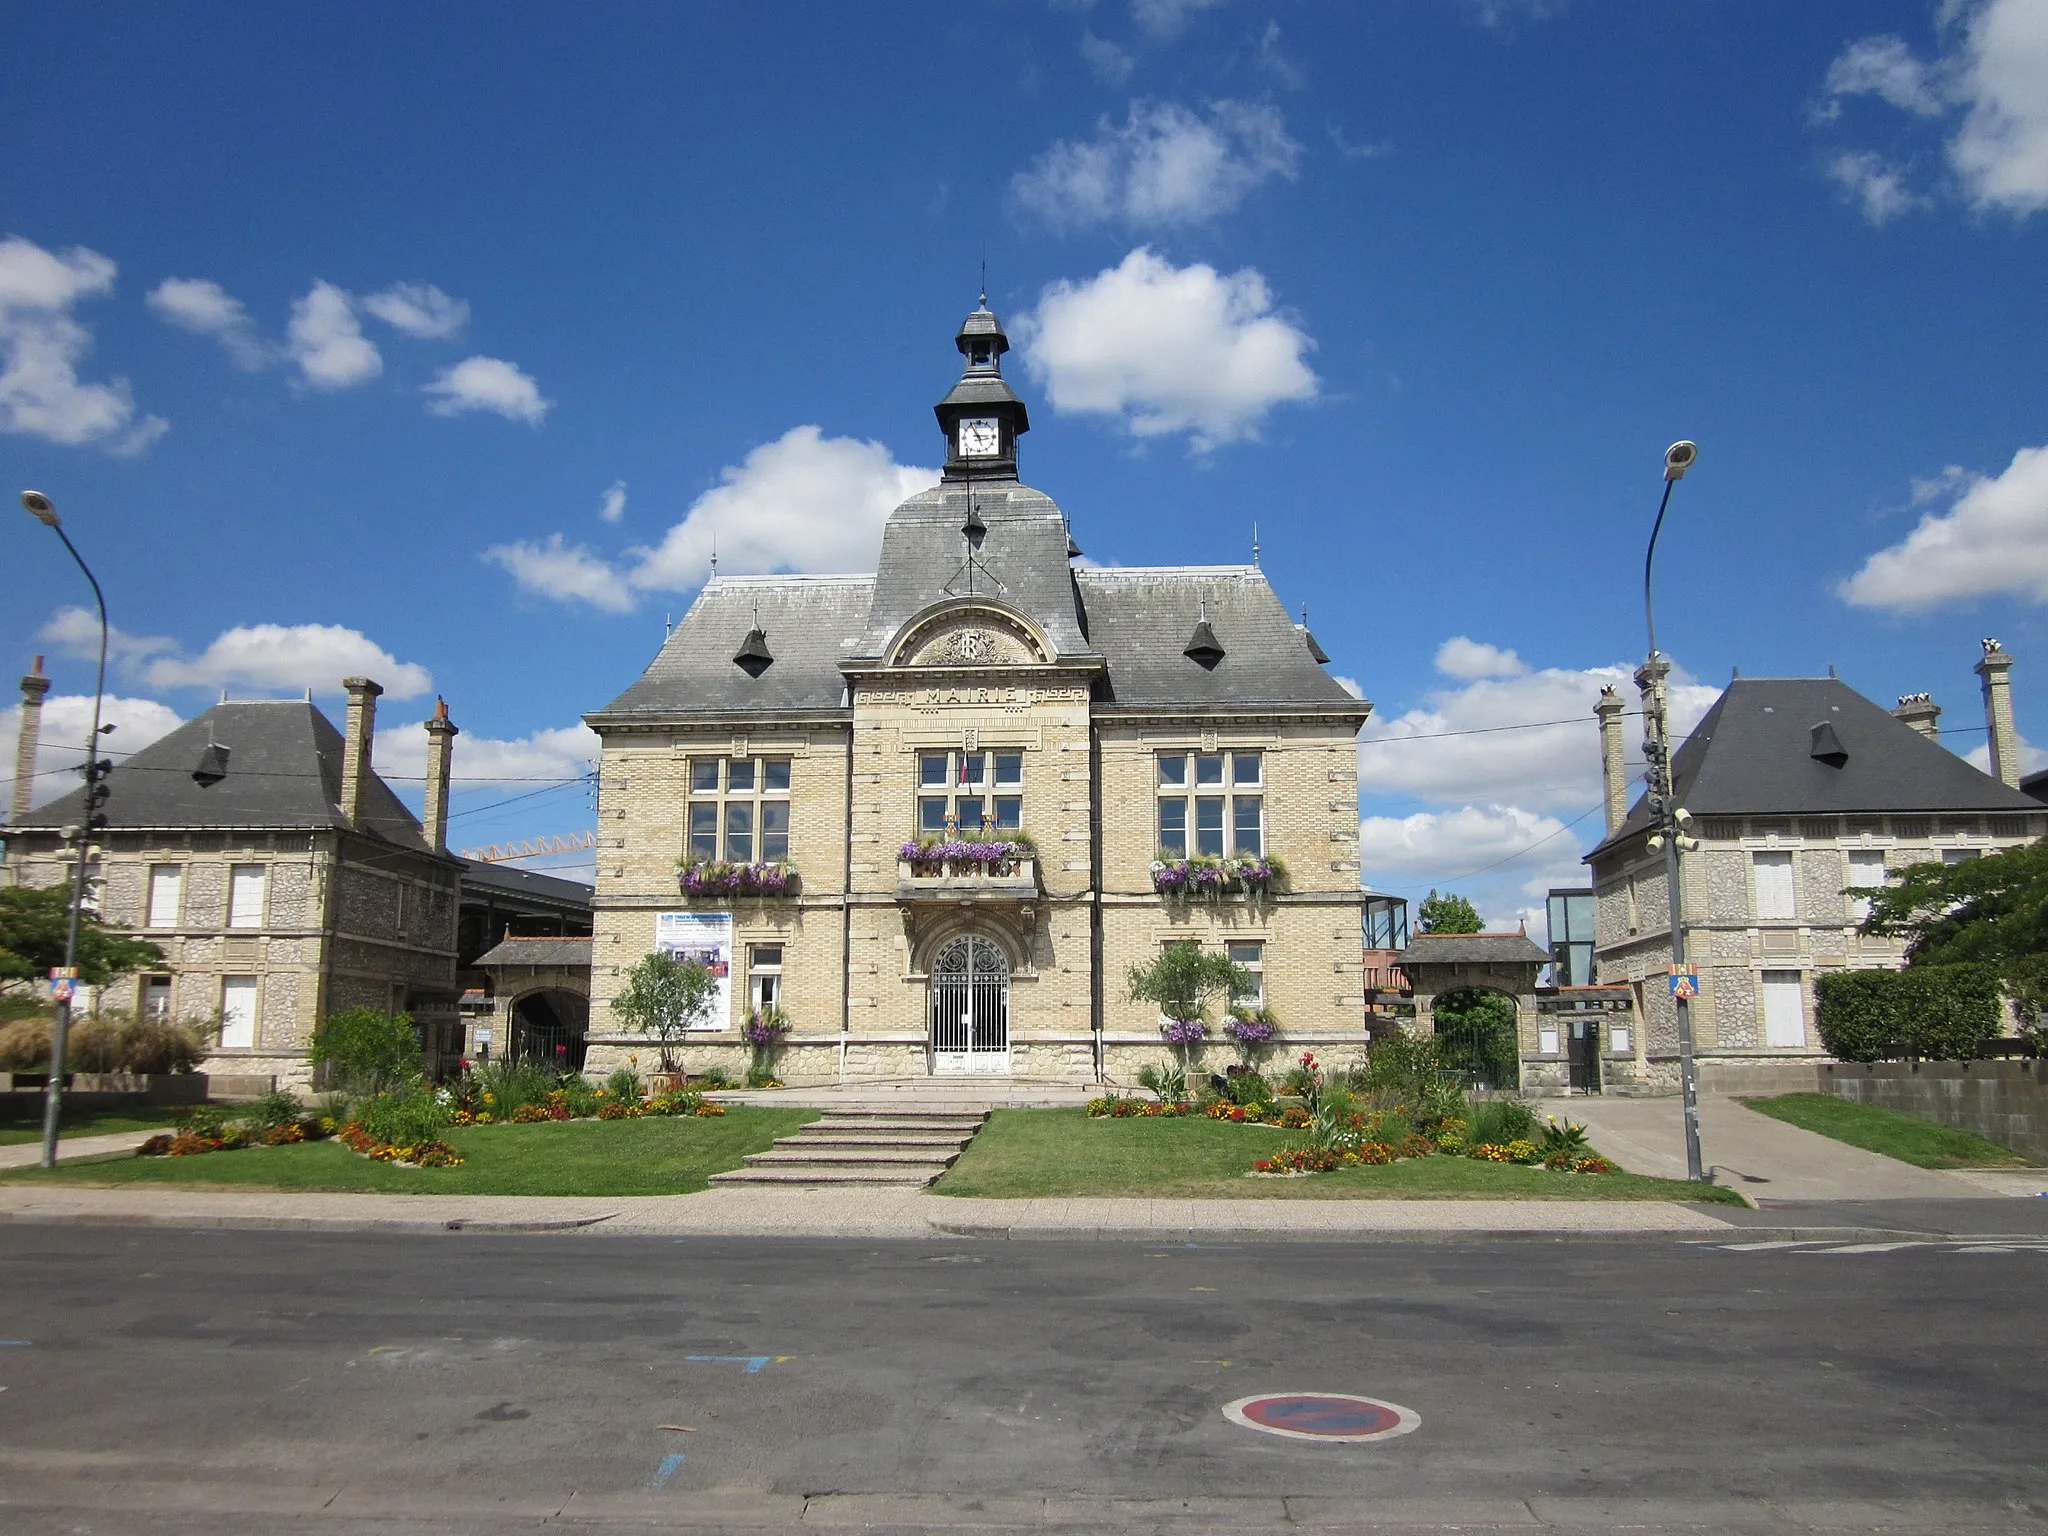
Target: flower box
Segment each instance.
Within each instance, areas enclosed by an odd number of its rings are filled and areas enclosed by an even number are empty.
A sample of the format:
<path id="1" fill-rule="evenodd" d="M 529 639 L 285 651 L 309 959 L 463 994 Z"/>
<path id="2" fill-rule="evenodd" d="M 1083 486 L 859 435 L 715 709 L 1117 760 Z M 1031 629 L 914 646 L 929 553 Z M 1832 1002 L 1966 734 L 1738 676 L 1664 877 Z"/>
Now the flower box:
<path id="1" fill-rule="evenodd" d="M 899 866 L 907 880 L 1015 876 L 1020 868 L 1029 869 L 1036 847 L 1027 835 L 1007 838 L 987 837 L 962 837 L 939 840 L 918 840 L 904 843 L 899 851 Z"/>
<path id="2" fill-rule="evenodd" d="M 1243 896 L 1256 902 L 1285 887 L 1287 871 L 1278 858 L 1245 857 L 1225 858 L 1207 855 L 1188 857 L 1168 857 L 1154 860 L 1149 868 L 1154 890 L 1171 902 L 1220 901 Z"/>
<path id="3" fill-rule="evenodd" d="M 801 877 L 788 863 L 732 863 L 721 861 L 703 861 L 681 865 L 678 876 L 681 893 L 687 897 L 742 897 L 773 898 L 792 897 L 798 893 Z"/>

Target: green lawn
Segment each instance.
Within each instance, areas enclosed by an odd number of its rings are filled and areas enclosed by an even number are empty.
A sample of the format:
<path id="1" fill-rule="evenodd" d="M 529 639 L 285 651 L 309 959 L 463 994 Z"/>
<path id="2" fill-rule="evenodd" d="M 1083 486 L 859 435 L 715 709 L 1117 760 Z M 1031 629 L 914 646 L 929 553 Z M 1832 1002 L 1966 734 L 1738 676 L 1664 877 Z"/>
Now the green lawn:
<path id="1" fill-rule="evenodd" d="M 1749 1108 L 1795 1126 L 1924 1168 L 1941 1169 L 2027 1167 L 2027 1159 L 2010 1149 L 1973 1134 L 1900 1112 L 1821 1093 L 1801 1093 L 1739 1100 Z"/>
<path id="2" fill-rule="evenodd" d="M 936 1194 L 973 1197 L 1112 1196 L 1327 1199 L 1383 1198 L 1685 1200 L 1741 1204 L 1740 1196 L 1714 1186 L 1623 1174 L 1577 1175 L 1442 1155 L 1291 1179 L 1246 1178 L 1254 1161 L 1273 1150 L 1298 1143 L 1300 1133 L 1193 1118 L 1090 1119 L 1081 1109 L 997 1110 L 961 1157 L 933 1188 Z"/>
<path id="3" fill-rule="evenodd" d="M 129 1131 L 162 1129 L 174 1126 L 186 1111 L 182 1109 L 144 1109 L 140 1110 L 63 1112 L 59 1128 L 64 1139 Z M 39 1115 L 29 1119 L 11 1119 L 0 1121 L 0 1146 L 40 1142 L 43 1124 Z"/>
<path id="4" fill-rule="evenodd" d="M 648 1118 L 624 1121 L 591 1120 L 453 1129 L 445 1137 L 467 1160 L 453 1169 L 410 1169 L 374 1162 L 331 1141 L 207 1154 L 188 1158 L 140 1158 L 128 1155 L 62 1164 L 51 1172 L 33 1168 L 0 1174 L 8 1182 L 54 1181 L 74 1185 L 155 1185 L 296 1191 L 505 1195 L 637 1196 L 693 1192 L 706 1188 L 708 1175 L 740 1166 L 743 1154 L 763 1150 L 817 1115 L 815 1110 L 734 1107 L 722 1118 Z"/>

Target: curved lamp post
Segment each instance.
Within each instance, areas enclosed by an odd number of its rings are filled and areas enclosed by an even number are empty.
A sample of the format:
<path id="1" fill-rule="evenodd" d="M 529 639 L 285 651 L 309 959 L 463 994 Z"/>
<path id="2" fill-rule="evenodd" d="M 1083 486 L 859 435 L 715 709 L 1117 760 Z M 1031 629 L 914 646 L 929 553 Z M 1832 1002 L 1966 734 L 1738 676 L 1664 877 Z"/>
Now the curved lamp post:
<path id="1" fill-rule="evenodd" d="M 1647 846 L 1664 852 L 1667 883 L 1671 963 L 1674 973 L 1685 964 L 1680 852 L 1697 849 L 1698 843 L 1687 834 L 1692 816 L 1675 802 L 1666 684 L 1671 664 L 1657 649 L 1652 598 L 1652 573 L 1657 540 L 1675 484 L 1697 460 L 1697 444 L 1683 440 L 1672 445 L 1665 454 L 1664 488 L 1645 559 L 1644 599 L 1649 651 L 1645 664 L 1634 674 L 1645 704 L 1648 803 L 1658 825 Z M 1694 1044 L 1688 997 L 1674 993 L 1688 1178 L 1699 1182 L 1704 1176 L 1699 1131 Z"/>
<path id="2" fill-rule="evenodd" d="M 99 583 L 65 532 L 50 497 L 37 490 L 25 490 L 19 494 L 22 506 L 56 533 L 90 585 L 96 601 L 100 626 L 100 641 L 91 733 L 86 744 L 85 772 L 87 784 L 86 813 L 81 824 L 68 830 L 75 862 L 63 968 L 69 973 L 76 965 L 89 847 L 103 820 L 98 809 L 105 797 L 103 781 L 110 764 L 100 759 L 101 715 L 108 644 L 108 629 L 105 602 Z M 52 1048 L 41 1149 L 41 1167 L 55 1167 L 71 1005 L 68 994 L 58 1001 L 52 1033 Z"/>

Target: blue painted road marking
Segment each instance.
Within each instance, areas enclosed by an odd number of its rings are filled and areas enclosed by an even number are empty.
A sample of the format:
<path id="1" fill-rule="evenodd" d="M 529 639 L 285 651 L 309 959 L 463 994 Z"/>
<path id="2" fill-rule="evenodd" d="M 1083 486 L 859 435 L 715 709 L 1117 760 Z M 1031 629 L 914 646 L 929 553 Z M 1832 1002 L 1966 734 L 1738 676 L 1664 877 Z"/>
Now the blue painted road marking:
<path id="1" fill-rule="evenodd" d="M 669 1482 L 686 1459 L 682 1453 L 672 1453 L 665 1456 L 650 1483 L 650 1489 L 660 1489 Z"/>
<path id="2" fill-rule="evenodd" d="M 743 1365 L 745 1375 L 757 1374 L 769 1364 L 785 1362 L 795 1357 L 787 1356 L 756 1356 L 752 1357 L 730 1356 L 690 1355 L 685 1360 L 692 1363 L 735 1363 Z"/>

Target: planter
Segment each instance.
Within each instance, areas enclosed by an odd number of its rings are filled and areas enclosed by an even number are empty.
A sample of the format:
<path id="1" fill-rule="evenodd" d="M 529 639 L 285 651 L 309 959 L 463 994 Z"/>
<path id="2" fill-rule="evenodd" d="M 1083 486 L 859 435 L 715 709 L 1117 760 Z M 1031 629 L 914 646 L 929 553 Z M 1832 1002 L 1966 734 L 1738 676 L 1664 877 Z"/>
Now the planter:
<path id="1" fill-rule="evenodd" d="M 146 1104 L 173 1106 L 202 1104 L 208 1099 L 209 1077 L 204 1073 L 130 1074 L 124 1073 L 93 1074 L 78 1073 L 68 1077 L 67 1087 L 69 1091 L 138 1094 Z"/>

